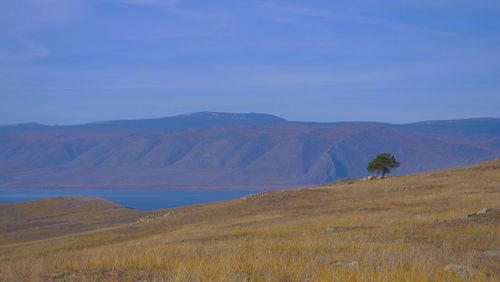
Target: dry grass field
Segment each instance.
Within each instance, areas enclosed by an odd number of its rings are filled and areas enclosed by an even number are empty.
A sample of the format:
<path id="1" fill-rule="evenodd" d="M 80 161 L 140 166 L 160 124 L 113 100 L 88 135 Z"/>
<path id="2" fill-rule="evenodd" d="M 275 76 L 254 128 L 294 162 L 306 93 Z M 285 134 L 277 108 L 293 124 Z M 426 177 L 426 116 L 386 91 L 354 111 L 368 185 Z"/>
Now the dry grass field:
<path id="1" fill-rule="evenodd" d="M 33 226 L 40 220 L 48 220 L 54 211 L 41 204 L 29 224 L 13 226 L 15 219 L 4 217 L 0 233 L 0 281 L 265 281 L 500 281 L 500 159 L 471 166 L 369 181 L 341 182 L 323 186 L 275 192 L 266 192 L 240 199 L 148 212 L 113 209 L 113 214 L 82 207 L 60 216 L 65 217 L 65 222 L 85 222 L 79 225 L 53 223 L 43 225 L 43 233 Z M 468 214 L 489 207 L 489 212 L 464 218 Z M 473 269 L 458 271 L 446 265 L 462 265 Z M 3 213 L 9 206 L 0 206 Z M 59 228 L 57 232 L 48 227 Z"/>

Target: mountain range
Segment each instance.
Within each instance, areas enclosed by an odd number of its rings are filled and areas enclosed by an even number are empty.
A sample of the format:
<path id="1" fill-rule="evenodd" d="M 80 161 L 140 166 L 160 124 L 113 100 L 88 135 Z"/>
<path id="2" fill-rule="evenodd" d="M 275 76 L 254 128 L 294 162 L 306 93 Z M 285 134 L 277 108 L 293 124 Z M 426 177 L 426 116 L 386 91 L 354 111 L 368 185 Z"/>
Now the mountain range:
<path id="1" fill-rule="evenodd" d="M 488 118 L 421 122 L 406 124 L 394 124 L 374 122 L 344 122 L 326 123 L 289 121 L 276 116 L 265 114 L 243 114 L 207 112 L 154 119 L 109 121 L 78 125 L 51 126 L 34 123 L 0 126 L 0 188 L 119 188 L 152 189 L 273 189 L 323 184 L 347 177 L 363 177 L 368 175 L 366 169 L 368 162 L 380 153 L 392 153 L 401 164 L 395 174 L 405 174 L 470 164 L 500 157 L 500 118 Z"/>

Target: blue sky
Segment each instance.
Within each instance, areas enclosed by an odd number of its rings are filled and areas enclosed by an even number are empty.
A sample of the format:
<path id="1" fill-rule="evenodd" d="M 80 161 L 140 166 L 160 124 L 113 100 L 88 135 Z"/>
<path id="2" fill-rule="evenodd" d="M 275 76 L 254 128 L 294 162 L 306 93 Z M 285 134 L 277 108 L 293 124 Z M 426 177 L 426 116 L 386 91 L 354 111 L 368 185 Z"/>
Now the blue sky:
<path id="1" fill-rule="evenodd" d="M 415 1 L 396 0 L 378 1 L 305 1 L 97 0 L 0 0 L 0 124 L 30 122 L 53 124 L 72 124 L 103 120 L 162 117 L 199 111 L 252 112 L 272 113 L 291 120 L 318 121 L 340 121 L 367 120 L 399 123 L 425 120 L 479 117 L 500 117 L 500 1 L 425 0 Z"/>

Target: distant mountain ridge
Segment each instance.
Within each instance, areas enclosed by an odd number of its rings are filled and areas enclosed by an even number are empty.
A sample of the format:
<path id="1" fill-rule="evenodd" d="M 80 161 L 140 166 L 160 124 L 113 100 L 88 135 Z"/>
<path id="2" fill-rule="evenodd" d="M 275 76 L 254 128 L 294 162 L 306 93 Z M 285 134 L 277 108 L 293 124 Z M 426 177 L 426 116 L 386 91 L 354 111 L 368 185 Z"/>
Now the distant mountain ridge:
<path id="1" fill-rule="evenodd" d="M 407 124 L 392 124 L 372 122 L 347 122 L 321 123 L 289 121 L 273 115 L 252 113 L 244 114 L 209 112 L 201 112 L 184 115 L 154 119 L 110 121 L 76 125 L 50 126 L 33 123 L 0 126 L 0 187 L 84 187 L 107 188 L 263 188 L 268 189 L 320 184 L 331 182 L 346 177 L 362 177 L 367 175 L 366 164 L 377 154 L 385 152 L 393 153 L 402 164 L 396 173 L 403 174 L 470 164 L 493 158 L 500 157 L 500 119 L 490 118 L 423 122 Z"/>
<path id="2" fill-rule="evenodd" d="M 127 120 L 99 122 L 83 125 L 83 127 L 102 128 L 134 128 L 144 130 L 151 130 L 174 131 L 197 128 L 206 128 L 218 126 L 237 125 L 269 125 L 288 122 L 287 121 L 279 117 L 267 114 L 257 114 L 255 113 L 243 114 L 223 113 L 215 112 L 199 112 L 195 113 L 163 118 L 149 119 Z"/>
<path id="3" fill-rule="evenodd" d="M 207 111 L 205 112 L 199 112 L 162 118 L 122 120 L 108 121 L 102 121 L 84 124 L 74 125 L 58 125 L 50 126 L 32 122 L 28 123 L 8 125 L 0 125 L 0 129 L 20 130 L 31 129 L 37 129 L 70 128 L 79 128 L 108 129 L 116 130 L 123 129 L 139 129 L 143 131 L 152 130 L 174 131 L 192 128 L 205 128 L 217 126 L 232 125 L 268 125 L 289 122 L 279 117 L 269 114 L 247 113 L 233 113 L 211 112 Z"/>

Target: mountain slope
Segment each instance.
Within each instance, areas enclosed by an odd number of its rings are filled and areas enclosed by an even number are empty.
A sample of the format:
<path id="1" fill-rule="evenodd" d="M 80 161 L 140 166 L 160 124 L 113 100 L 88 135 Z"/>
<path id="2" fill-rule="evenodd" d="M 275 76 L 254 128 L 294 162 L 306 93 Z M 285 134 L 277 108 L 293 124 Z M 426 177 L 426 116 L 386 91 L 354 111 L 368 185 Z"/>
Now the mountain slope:
<path id="1" fill-rule="evenodd" d="M 472 120 L 452 121 L 397 125 L 364 122 L 322 123 L 291 122 L 274 116 L 261 114 L 236 114 L 204 112 L 162 119 L 108 122 L 73 126 L 45 126 L 32 124 L 0 127 L 0 187 L 93 187 L 190 188 L 264 188 L 268 189 L 329 183 L 343 177 L 362 177 L 367 175 L 366 164 L 376 155 L 385 152 L 393 153 L 402 164 L 397 173 L 403 174 L 469 164 L 500 156 L 500 137 L 497 129 L 500 125 L 500 119 Z"/>

